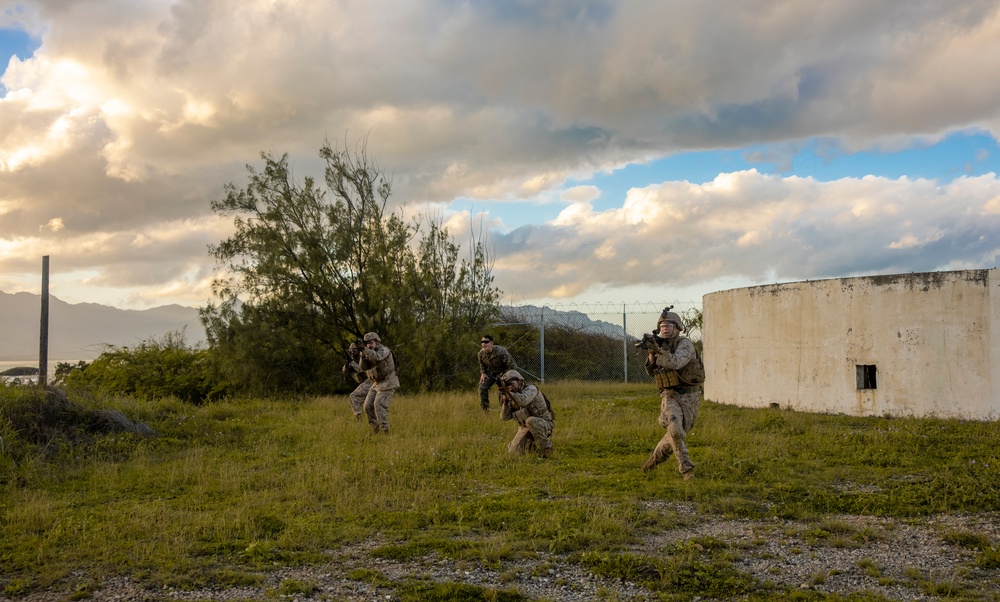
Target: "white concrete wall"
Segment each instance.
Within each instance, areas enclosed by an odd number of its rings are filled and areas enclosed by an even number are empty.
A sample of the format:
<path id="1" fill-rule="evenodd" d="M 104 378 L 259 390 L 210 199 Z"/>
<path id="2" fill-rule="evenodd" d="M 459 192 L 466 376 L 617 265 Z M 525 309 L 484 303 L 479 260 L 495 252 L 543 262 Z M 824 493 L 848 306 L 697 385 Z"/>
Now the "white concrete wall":
<path id="1" fill-rule="evenodd" d="M 930 416 L 993 420 L 1000 417 L 1000 269 L 876 276 L 801 282 L 727 290 L 706 295 L 703 300 L 704 324 L 705 397 L 714 401 L 748 407 L 765 407 L 773 404 L 795 410 L 856 415 Z M 857 389 L 856 365 L 876 365 L 876 389 Z"/>

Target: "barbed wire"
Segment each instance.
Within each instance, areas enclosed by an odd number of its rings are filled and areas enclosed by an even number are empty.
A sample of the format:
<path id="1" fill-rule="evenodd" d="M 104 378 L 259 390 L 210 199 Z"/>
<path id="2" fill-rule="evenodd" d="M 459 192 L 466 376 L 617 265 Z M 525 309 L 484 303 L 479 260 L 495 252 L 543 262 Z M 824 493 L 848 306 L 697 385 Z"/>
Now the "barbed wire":
<path id="1" fill-rule="evenodd" d="M 590 302 L 575 302 L 538 305 L 530 303 L 510 304 L 505 307 L 520 308 L 533 307 L 546 308 L 561 311 L 577 311 L 584 314 L 616 314 L 624 312 L 641 314 L 646 313 L 659 313 L 666 307 L 672 305 L 677 310 L 684 310 L 701 307 L 701 301 L 687 301 L 676 300 L 672 301 L 658 301 L 604 302 L 600 301 Z"/>

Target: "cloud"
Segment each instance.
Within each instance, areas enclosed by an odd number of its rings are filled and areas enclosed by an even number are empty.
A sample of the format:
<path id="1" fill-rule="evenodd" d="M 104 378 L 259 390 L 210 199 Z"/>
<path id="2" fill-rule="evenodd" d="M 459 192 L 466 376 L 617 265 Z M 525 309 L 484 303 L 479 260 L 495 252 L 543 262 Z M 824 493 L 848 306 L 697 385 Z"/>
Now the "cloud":
<path id="1" fill-rule="evenodd" d="M 654 281 L 669 288 L 736 278 L 758 282 L 824 278 L 860 274 L 926 271 L 972 265 L 995 265 L 1000 252 L 1000 213 L 997 208 L 1000 183 L 994 175 L 957 179 L 945 185 L 925 180 L 867 178 L 820 182 L 807 178 L 767 176 L 753 170 L 723 175 L 703 185 L 671 182 L 630 191 L 622 208 L 595 212 L 585 203 L 571 205 L 551 224 L 523 227 L 493 234 L 500 259 L 496 265 L 497 282 L 503 290 L 517 290 L 528 298 L 559 298 L 601 288 L 635 286 Z"/>
<path id="2" fill-rule="evenodd" d="M 588 256 L 597 282 L 629 283 L 651 278 L 647 261 L 679 278 L 710 279 L 726 272 L 760 278 L 768 265 L 780 274 L 818 274 L 930 264 L 933 256 L 991 257 L 987 245 L 960 234 L 959 227 L 982 233 L 990 223 L 942 213 L 940 197 L 972 210 L 953 190 L 925 182 L 852 180 L 826 184 L 745 173 L 727 174 L 704 186 L 673 183 L 630 192 L 616 210 L 593 211 L 597 190 L 566 183 L 677 152 L 772 144 L 771 152 L 750 158 L 789 169 L 789 157 L 805 138 L 823 137 L 843 152 L 913 143 L 976 126 L 997 136 L 1000 131 L 1000 79 L 981 76 L 1000 71 L 1000 14 L 994 1 L 925 2 L 848 0 L 820 5 L 771 1 L 741 4 L 718 0 L 681 4 L 651 0 L 526 3 L 441 0 L 312 2 L 305 0 L 107 0 L 37 0 L 0 12 L 0 26 L 22 27 L 43 41 L 32 58 L 12 58 L 1 80 L 7 92 L 0 100 L 0 245 L 33 253 L 51 242 L 106 285 L 175 292 L 195 272 L 193 254 L 156 232 L 210 219 L 210 201 L 221 197 L 224 182 L 244 182 L 243 164 L 255 162 L 260 151 L 288 152 L 297 175 L 318 173 L 317 150 L 325 138 L 350 146 L 367 136 L 369 154 L 392 174 L 396 199 L 411 210 L 448 207 L 454 200 L 569 202 L 557 220 L 497 236 L 498 267 L 513 274 L 524 267 L 550 266 L 554 289 L 567 296 L 584 287 L 578 268 L 551 269 Z M 923 214 L 945 221 L 936 240 Z M 35 264 L 29 259 L 0 260 L 0 267 Z M 132 270 L 113 259 L 133 253 Z M 915 222 L 907 231 L 892 220 Z M 610 227 L 613 240 L 599 238 Z"/>

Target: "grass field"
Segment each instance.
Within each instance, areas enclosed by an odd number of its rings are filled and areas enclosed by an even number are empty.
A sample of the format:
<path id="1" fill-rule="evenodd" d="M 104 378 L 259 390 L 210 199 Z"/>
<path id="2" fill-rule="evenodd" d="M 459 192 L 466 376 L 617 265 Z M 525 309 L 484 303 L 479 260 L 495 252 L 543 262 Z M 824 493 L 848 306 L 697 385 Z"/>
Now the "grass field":
<path id="1" fill-rule="evenodd" d="M 683 482 L 672 461 L 645 475 L 637 470 L 663 432 L 655 422 L 660 402 L 650 384 L 620 385 L 565 382 L 542 386 L 556 410 L 555 455 L 547 459 L 508 456 L 506 447 L 516 425 L 480 411 L 475 390 L 462 394 L 396 395 L 390 411 L 392 434 L 375 436 L 351 415 L 346 397 L 293 400 L 227 400 L 198 407 L 172 400 L 89 399 L 84 404 L 114 407 L 158 432 L 153 438 L 114 434 L 67 438 L 55 433 L 44 443 L 28 442 L 7 416 L 23 414 L 24 394 L 0 388 L 0 587 L 11 598 L 51 589 L 78 591 L 82 599 L 105 578 L 125 576 L 150 588 L 189 588 L 250 582 L 268 568 L 325 562 L 340 547 L 378 538 L 382 557 L 406 558 L 435 553 L 452 560 L 488 566 L 519 556 L 545 551 L 613 576 L 646 579 L 668 599 L 690 599 L 690 592 L 662 578 L 644 577 L 624 550 L 638 539 L 690 519 L 650 510 L 649 501 L 693 503 L 700 515 L 749 518 L 778 517 L 818 522 L 842 514 L 907 518 L 939 514 L 1000 512 L 1000 428 L 997 423 L 926 419 L 864 418 L 806 414 L 773 409 L 743 409 L 704 402 L 688 446 L 699 478 Z M 719 581 L 711 591 L 753 596 L 754 585 L 724 569 L 724 557 L 697 558 Z M 975 540 L 984 564 L 1000 563 L 997 542 Z M 436 599 L 483 599 L 441 593 Z"/>

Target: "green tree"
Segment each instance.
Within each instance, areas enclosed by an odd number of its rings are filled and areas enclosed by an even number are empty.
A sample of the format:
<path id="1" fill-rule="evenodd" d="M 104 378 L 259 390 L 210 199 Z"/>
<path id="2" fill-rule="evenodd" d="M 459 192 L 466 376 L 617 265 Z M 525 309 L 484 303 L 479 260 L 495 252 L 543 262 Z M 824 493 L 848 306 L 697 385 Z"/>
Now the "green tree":
<path id="1" fill-rule="evenodd" d="M 354 153 L 325 144 L 319 154 L 325 161 L 324 187 L 308 176 L 299 184 L 291 173 L 287 157 L 262 153 L 263 171 L 248 166 L 249 181 L 244 189 L 228 183 L 225 198 L 211 204 L 216 213 L 234 219 L 234 235 L 209 249 L 222 270 L 213 285 L 220 305 L 211 304 L 201 311 L 210 344 L 230 380 L 264 391 L 333 391 L 347 386 L 338 370 L 347 344 L 373 330 L 395 351 L 405 385 L 421 389 L 437 389 L 469 383 L 476 375 L 474 356 L 462 355 L 482 327 L 496 316 L 500 292 L 492 286 L 492 262 L 481 240 L 474 237 L 468 259 L 459 259 L 460 249 L 439 222 L 425 217 L 408 224 L 399 213 L 386 210 L 392 189 L 389 179 L 367 155 L 363 144 Z"/>

